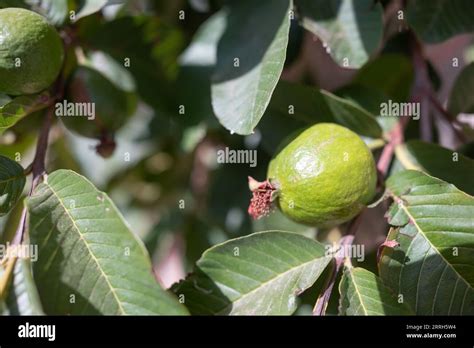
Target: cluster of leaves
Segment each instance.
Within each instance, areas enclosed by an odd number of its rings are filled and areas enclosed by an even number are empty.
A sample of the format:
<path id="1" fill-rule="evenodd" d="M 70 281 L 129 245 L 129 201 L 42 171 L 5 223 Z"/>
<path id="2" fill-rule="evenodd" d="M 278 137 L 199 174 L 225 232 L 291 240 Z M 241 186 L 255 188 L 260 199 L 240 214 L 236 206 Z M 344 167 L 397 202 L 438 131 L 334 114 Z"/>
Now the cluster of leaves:
<path id="1" fill-rule="evenodd" d="M 321 230 L 316 241 L 314 229 L 293 223 L 278 213 L 254 222 L 244 213 L 250 195 L 246 189 L 246 176 L 264 177 L 267 164 L 279 144 L 293 132 L 319 122 L 337 122 L 362 136 L 377 155 L 393 152 L 382 199 L 393 201 L 386 214 L 389 230 L 385 244 L 372 266 L 356 267 L 346 259 L 336 298 L 340 315 L 474 314 L 474 161 L 472 157 L 472 130 L 456 118 L 460 113 L 474 113 L 472 89 L 474 82 L 473 62 L 460 71 L 445 109 L 438 110 L 463 136 L 464 146 L 455 151 L 417 139 L 422 122 L 380 117 L 380 104 L 389 101 L 412 101 L 422 80 L 424 93 L 437 83 L 436 74 L 425 60 L 420 64 L 433 73 L 428 81 L 412 63 L 424 43 L 438 43 L 459 34 L 474 31 L 472 4 L 467 0 L 411 1 L 387 22 L 398 29 L 389 36 L 382 17 L 392 1 L 352 0 L 307 0 L 152 1 L 18 1 L 0 0 L 0 7 L 23 6 L 41 13 L 63 33 L 67 52 L 61 78 L 67 92 L 74 71 L 79 65 L 93 70 L 115 88 L 138 101 L 138 108 L 113 128 L 118 146 L 113 157 L 105 161 L 89 149 L 92 140 L 76 135 L 77 126 L 57 121 L 50 139 L 48 168 L 55 168 L 26 196 L 29 154 L 39 127 L 52 103 L 67 97 L 52 90 L 29 96 L 0 96 L 0 225 L 2 243 L 11 242 L 21 229 L 23 216 L 27 216 L 25 243 L 38 247 L 37 260 L 5 256 L 0 267 L 0 311 L 11 314 L 292 314 L 315 301 L 341 265 L 337 247 L 330 249 Z M 282 73 L 300 53 L 303 28 L 319 39 L 332 59 L 343 68 L 357 69 L 351 83 L 334 91 L 281 80 Z M 190 275 L 167 290 L 158 284 L 151 273 L 152 265 L 167 258 L 181 240 L 186 246 L 179 256 Z M 209 155 L 224 146 L 258 150 L 259 162 L 256 168 L 235 164 L 212 165 Z M 99 116 L 113 123 L 113 113 Z M 105 191 L 114 198 L 125 219 Z"/>

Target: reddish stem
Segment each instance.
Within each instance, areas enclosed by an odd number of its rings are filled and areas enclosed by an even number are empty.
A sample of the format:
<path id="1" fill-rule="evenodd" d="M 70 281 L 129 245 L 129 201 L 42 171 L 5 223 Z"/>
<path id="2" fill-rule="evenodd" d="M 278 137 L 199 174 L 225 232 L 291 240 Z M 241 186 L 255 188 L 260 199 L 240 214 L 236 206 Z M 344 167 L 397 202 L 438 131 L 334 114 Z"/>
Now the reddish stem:
<path id="1" fill-rule="evenodd" d="M 335 266 L 333 267 L 331 275 L 327 282 L 326 282 L 324 291 L 320 294 L 315 304 L 313 311 L 313 315 L 317 315 L 319 316 L 324 315 L 331 296 L 337 275 L 342 267 L 343 266 L 345 257 L 343 256 L 336 256 L 335 259 Z M 344 248 L 348 246 L 352 245 L 357 231 L 360 225 L 362 219 L 362 215 L 366 211 L 364 210 L 357 216 L 352 220 L 349 226 L 347 234 L 341 238 L 339 244 L 340 248 Z"/>
<path id="2" fill-rule="evenodd" d="M 431 103 L 447 123 L 449 124 L 460 141 L 464 143 L 467 141 L 466 137 L 462 131 L 455 126 L 459 126 L 459 122 L 457 122 L 456 118 L 447 111 L 441 104 L 434 95 L 435 94 L 431 93 L 430 92 L 429 99 Z"/>
<path id="3" fill-rule="evenodd" d="M 28 197 L 31 196 L 41 180 L 45 172 L 45 161 L 47 149 L 49 133 L 54 115 L 54 107 L 52 104 L 48 109 L 37 143 L 35 156 L 31 165 L 32 175 L 32 182 Z M 24 206 L 18 227 L 12 241 L 12 245 L 17 245 L 21 244 L 24 238 L 26 227 L 27 210 Z"/>

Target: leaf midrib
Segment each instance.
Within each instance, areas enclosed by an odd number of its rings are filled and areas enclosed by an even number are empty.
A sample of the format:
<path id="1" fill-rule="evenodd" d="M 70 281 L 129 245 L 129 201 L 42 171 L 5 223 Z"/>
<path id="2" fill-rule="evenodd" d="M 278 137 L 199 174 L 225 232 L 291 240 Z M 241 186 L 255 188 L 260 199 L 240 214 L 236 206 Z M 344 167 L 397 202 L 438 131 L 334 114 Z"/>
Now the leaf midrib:
<path id="1" fill-rule="evenodd" d="M 402 200 L 399 204 L 405 213 L 406 213 L 417 229 L 424 237 L 430 246 L 432 248 L 437 251 L 437 255 L 442 258 L 442 259 L 454 272 L 467 286 L 467 287 L 472 289 L 472 286 L 466 281 L 462 275 L 458 273 L 458 272 L 446 258 L 440 253 L 438 249 L 431 241 L 427 236 L 423 230 L 418 224 L 415 218 L 410 212 L 405 204 L 404 204 Z M 417 290 L 417 297 L 418 295 L 418 288 Z"/>
<path id="2" fill-rule="evenodd" d="M 354 284 L 354 288 L 357 295 L 359 299 L 359 302 L 363 310 L 365 315 L 368 315 L 368 312 L 364 305 L 363 301 L 362 300 L 362 296 L 359 290 L 353 274 L 353 270 L 349 270 L 350 277 L 353 284 Z"/>
<path id="3" fill-rule="evenodd" d="M 246 293 L 240 296 L 223 308 L 214 314 L 219 315 L 220 315 L 224 314 L 229 307 L 234 305 L 248 296 L 264 287 L 270 283 L 277 280 L 278 279 L 297 269 L 304 267 L 309 264 L 328 257 L 323 255 L 317 258 L 308 261 L 291 268 L 282 273 L 281 273 L 274 277 L 262 283 L 257 287 Z M 323 269 L 327 266 L 327 263 L 326 265 Z M 226 284 L 221 284 L 224 285 Z"/>
<path id="4" fill-rule="evenodd" d="M 106 282 L 118 305 L 121 314 L 126 314 L 121 302 L 116 294 L 115 289 L 110 282 L 106 274 L 103 270 L 98 260 L 93 253 L 89 246 L 87 242 L 84 238 L 79 228 L 76 224 L 74 219 L 73 219 L 65 205 L 63 203 L 59 195 L 55 191 L 51 185 L 45 180 L 44 183 L 50 190 L 57 199 L 59 203 L 72 223 L 74 228 L 78 234 L 80 239 L 82 240 L 88 251 L 90 255 L 96 264 L 99 270 Z"/>
<path id="5" fill-rule="evenodd" d="M 5 184 L 3 183 L 7 183 L 11 181 L 20 180 L 25 177 L 23 173 L 20 174 L 12 177 L 7 178 L 9 179 L 1 180 L 0 178 L 0 185 Z"/>

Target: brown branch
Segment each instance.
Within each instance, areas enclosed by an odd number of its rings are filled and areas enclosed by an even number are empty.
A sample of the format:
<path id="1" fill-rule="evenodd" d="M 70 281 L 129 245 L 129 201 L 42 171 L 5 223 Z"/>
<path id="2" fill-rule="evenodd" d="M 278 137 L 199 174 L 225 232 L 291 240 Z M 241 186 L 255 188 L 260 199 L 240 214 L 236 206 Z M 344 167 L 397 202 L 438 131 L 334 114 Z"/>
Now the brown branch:
<path id="1" fill-rule="evenodd" d="M 434 93 L 430 93 L 429 96 L 429 100 L 438 112 L 443 118 L 450 126 L 460 141 L 464 143 L 467 142 L 467 139 L 463 132 L 458 128 L 456 126 L 460 127 L 459 123 L 454 116 L 450 114 L 441 104 L 435 96 Z"/>
<path id="2" fill-rule="evenodd" d="M 49 133 L 54 115 L 54 105 L 50 105 L 47 112 L 42 128 L 37 141 L 35 156 L 32 163 L 28 168 L 31 168 L 32 178 L 32 182 L 28 196 L 31 196 L 34 191 L 42 179 L 45 172 L 45 161 L 47 149 Z M 18 245 L 22 243 L 26 228 L 27 209 L 24 206 L 18 227 L 12 241 L 12 245 Z"/>
<path id="3" fill-rule="evenodd" d="M 317 315 L 320 316 L 325 315 L 326 309 L 330 299 L 337 275 L 342 267 L 345 259 L 344 252 L 342 252 L 342 256 L 335 256 L 335 266 L 333 267 L 331 275 L 326 283 L 325 282 L 324 290 L 319 296 L 315 304 L 313 311 L 313 315 Z M 357 216 L 352 220 L 350 224 L 348 229 L 348 233 L 340 239 L 339 246 L 341 249 L 346 247 L 352 245 L 357 231 L 360 225 L 365 209 Z"/>

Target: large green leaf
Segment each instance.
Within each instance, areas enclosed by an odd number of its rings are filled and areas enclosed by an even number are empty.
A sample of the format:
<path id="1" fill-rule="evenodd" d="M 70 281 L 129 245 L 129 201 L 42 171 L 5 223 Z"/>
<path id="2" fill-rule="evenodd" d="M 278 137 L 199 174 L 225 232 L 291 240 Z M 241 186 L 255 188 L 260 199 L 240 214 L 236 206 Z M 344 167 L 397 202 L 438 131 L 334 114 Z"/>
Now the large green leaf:
<path id="1" fill-rule="evenodd" d="M 13 99 L 8 102 L 0 107 L 0 136 L 7 129 L 13 126 L 24 117 L 34 112 L 46 107 L 49 100 L 49 96 L 47 92 L 35 95 L 20 96 Z"/>
<path id="2" fill-rule="evenodd" d="M 471 0 L 412 0 L 408 1 L 407 18 L 409 24 L 423 40 L 432 43 L 440 42 L 446 40 L 455 35 L 474 31 L 474 8 Z"/>
<path id="3" fill-rule="evenodd" d="M 375 138 L 381 137 L 382 131 L 374 116 L 364 109 L 352 101 L 350 100 L 339 97 L 327 91 L 321 90 L 321 94 L 332 115 L 337 122 L 355 131 L 360 134 Z M 317 104 L 322 106 L 324 109 L 323 102 L 318 100 Z"/>
<path id="4" fill-rule="evenodd" d="M 397 248 L 384 248 L 379 266 L 380 277 L 398 296 L 402 295 L 404 300 L 416 314 L 469 314 L 474 315 L 474 198 L 459 190 L 453 185 L 418 171 L 409 170 L 400 172 L 387 179 L 387 189 L 394 202 L 388 213 L 389 222 L 393 227 L 387 238 L 400 244 Z"/>
<path id="5" fill-rule="evenodd" d="M 423 142 L 418 140 L 411 140 L 401 145 L 397 146 L 396 151 L 397 158 L 406 169 L 411 169 L 420 170 L 445 181 L 453 184 L 465 192 L 474 195 L 474 161 L 458 152 L 447 149 L 435 144 Z"/>
<path id="6" fill-rule="evenodd" d="M 358 268 L 346 268 L 344 272 L 343 276 L 339 285 L 339 290 L 341 297 L 339 311 L 341 315 L 406 315 L 413 314 L 406 304 L 398 302 L 395 294 L 383 283 L 381 279 L 371 272 L 365 269 L 357 267 Z"/>
<path id="7" fill-rule="evenodd" d="M 375 89 L 396 101 L 401 101 L 406 100 L 409 95 L 414 74 L 412 64 L 408 58 L 399 54 L 383 54 L 365 65 L 358 71 L 352 83 L 354 83 Z"/>
<path id="8" fill-rule="evenodd" d="M 391 98 L 378 88 L 371 87 L 357 83 L 347 85 L 335 91 L 336 95 L 354 103 L 366 110 L 376 118 L 383 131 L 388 132 L 398 123 L 398 117 L 388 117 L 380 116 L 381 108 L 384 103 L 388 103 Z"/>
<path id="9" fill-rule="evenodd" d="M 328 52 L 341 66 L 357 68 L 361 67 L 379 47 L 382 37 L 383 22 L 382 17 L 383 13 L 383 9 L 380 3 L 369 0 L 296 0 L 295 3 L 302 17 L 303 27 L 317 35 L 327 48 Z"/>
<path id="10" fill-rule="evenodd" d="M 30 259 L 24 258 L 18 258 L 15 263 L 11 284 L 8 290 L 8 295 L 6 301 L 10 314 L 15 315 L 42 315 L 43 311 L 38 292 L 33 279 Z"/>
<path id="11" fill-rule="evenodd" d="M 0 217 L 6 214 L 10 211 L 20 198 L 24 188 L 26 180 L 23 168 L 16 162 L 4 156 L 0 155 Z"/>
<path id="12" fill-rule="evenodd" d="M 217 52 L 217 61 L 212 81 L 211 92 L 213 109 L 221 124 L 232 132 L 240 134 L 250 134 L 258 123 L 266 109 L 283 68 L 286 52 L 290 22 L 289 10 L 290 0 L 261 0 L 257 2 L 252 0 L 241 0 L 230 2 L 227 28 L 219 42 Z"/>
<path id="13" fill-rule="evenodd" d="M 460 73 L 455 82 L 450 95 L 448 103 L 448 110 L 452 116 L 456 117 L 460 113 L 474 113 L 474 97 L 472 94 L 472 90 L 474 90 L 474 62 L 465 67 Z"/>
<path id="14" fill-rule="evenodd" d="M 329 92 L 302 85 L 289 83 L 284 81 L 280 81 L 277 86 L 269 106 L 269 113 L 276 111 L 282 114 L 300 121 L 305 122 L 308 126 L 318 122 L 333 122 L 338 123 L 350 129 L 359 134 L 375 138 L 381 136 L 382 131 L 374 116 L 362 107 L 350 100 L 339 97 Z"/>
<path id="15" fill-rule="evenodd" d="M 117 209 L 107 195 L 99 191 L 83 177 L 71 171 L 65 170 L 58 170 L 49 175 L 44 183 L 40 184 L 27 203 L 29 214 L 29 227 L 31 242 L 39 246 L 38 259 L 33 266 L 33 273 L 46 314 L 186 314 L 185 309 L 156 283 L 151 273 L 151 264 L 144 246 L 130 230 Z"/>
<path id="16" fill-rule="evenodd" d="M 295 312 L 297 295 L 312 285 L 318 278 L 331 260 L 333 255 L 327 253 L 323 245 L 313 240 L 295 233 L 276 231 L 266 231 L 231 240 L 213 247 L 205 252 L 197 263 L 194 271 L 186 280 L 181 282 L 174 287 L 174 292 L 179 296 L 184 296 L 185 305 L 194 314 L 267 315 L 287 315 Z"/>

